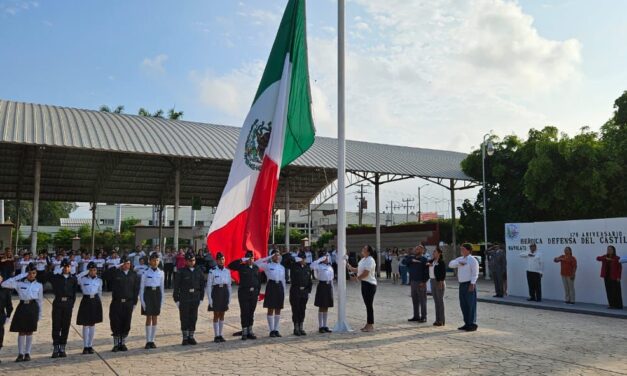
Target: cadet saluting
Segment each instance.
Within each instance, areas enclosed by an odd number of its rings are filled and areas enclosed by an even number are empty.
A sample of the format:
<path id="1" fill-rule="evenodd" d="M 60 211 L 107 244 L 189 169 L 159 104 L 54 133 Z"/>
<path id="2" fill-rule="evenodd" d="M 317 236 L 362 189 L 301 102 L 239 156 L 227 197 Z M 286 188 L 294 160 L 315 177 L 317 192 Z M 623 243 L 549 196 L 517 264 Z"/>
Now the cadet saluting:
<path id="1" fill-rule="evenodd" d="M 47 279 L 51 283 L 55 297 L 52 306 L 52 327 L 53 349 L 52 358 L 66 357 L 65 346 L 66 346 L 71 322 L 72 311 L 76 297 L 76 293 L 78 286 L 77 278 L 70 274 L 71 265 L 69 260 L 63 259 L 60 265 L 61 268 L 60 273 L 50 275 Z"/>
<path id="2" fill-rule="evenodd" d="M 326 252 L 322 257 L 312 263 L 311 267 L 316 273 L 317 278 L 319 281 L 316 292 L 314 303 L 315 306 L 319 307 L 318 322 L 319 320 L 319 333 L 328 333 L 332 332 L 327 325 L 328 308 L 333 306 L 333 290 L 334 270 L 331 264 L 331 256 Z"/>
<path id="3" fill-rule="evenodd" d="M 266 274 L 267 280 L 264 303 L 263 307 L 268 309 L 267 317 L 270 333 L 270 337 L 281 337 L 279 330 L 280 320 L 280 312 L 284 305 L 284 300 L 286 287 L 285 274 L 285 267 L 280 264 L 281 260 L 281 256 L 277 250 L 272 250 L 270 256 L 258 260 L 254 263 Z M 288 254 L 287 257 L 293 257 Z"/>
<path id="4" fill-rule="evenodd" d="M 159 254 L 155 252 L 150 255 L 149 266 L 142 274 L 140 288 L 141 313 L 146 316 L 146 342 L 145 349 L 153 349 L 157 347 L 154 342 L 157 324 L 157 319 L 159 315 L 164 301 L 165 301 L 164 272 L 158 268 L 159 260 Z"/>
<path id="5" fill-rule="evenodd" d="M 292 308 L 292 320 L 294 324 L 294 330 L 293 334 L 297 336 L 307 335 L 303 328 L 307 303 L 312 287 L 311 270 L 307 263 L 307 254 L 301 250 L 296 258 L 289 256 L 285 263 L 289 267 L 290 271 L 291 281 L 289 297 L 290 304 Z"/>
<path id="6" fill-rule="evenodd" d="M 244 258 L 232 261 L 228 266 L 229 269 L 239 272 L 240 280 L 240 284 L 238 290 L 238 299 L 240 307 L 240 313 L 242 330 L 241 335 L 241 340 L 252 339 L 257 339 L 253 332 L 254 314 L 259 296 L 260 286 L 259 270 L 258 266 L 254 264 L 254 255 L 252 251 L 247 251 Z"/>
<path id="7" fill-rule="evenodd" d="M 16 290 L 19 297 L 20 301 L 15 312 L 15 316 L 11 323 L 10 332 L 18 332 L 18 356 L 15 362 L 30 361 L 30 355 L 32 344 L 32 336 L 33 332 L 37 331 L 37 325 L 42 316 L 43 296 L 43 288 L 42 284 L 36 281 L 37 270 L 34 263 L 31 263 L 25 267 L 26 272 L 18 275 L 3 282 L 2 287 Z M 19 320 L 14 318 L 19 316 Z"/>
<path id="8" fill-rule="evenodd" d="M 196 262 L 194 253 L 190 251 L 185 256 L 186 267 L 177 271 L 174 282 L 173 293 L 173 297 L 176 304 L 179 309 L 181 328 L 183 338 L 182 345 L 197 345 L 194 335 L 198 314 L 198 309 L 200 302 L 204 296 L 204 290 L 205 284 L 203 272 L 200 267 L 196 267 Z"/>
<path id="9" fill-rule="evenodd" d="M 7 289 L 2 288 L 2 277 L 0 274 L 0 349 L 3 347 L 4 335 L 5 332 L 4 327 L 6 320 L 10 317 L 13 310 L 11 295 L 11 291 Z"/>
<path id="10" fill-rule="evenodd" d="M 224 323 L 224 315 L 227 310 L 230 302 L 231 292 L 231 274 L 230 270 L 224 267 L 224 263 L 225 259 L 222 253 L 218 252 L 216 256 L 217 265 L 209 271 L 206 290 L 208 301 L 208 310 L 213 312 L 213 324 L 215 335 L 214 342 L 218 343 L 225 342 L 222 332 Z"/>
<path id="11" fill-rule="evenodd" d="M 83 271 L 77 276 L 78 282 L 83 294 L 79 307 L 77 318 L 77 325 L 82 325 L 83 342 L 84 342 L 83 354 L 94 354 L 93 341 L 95 334 L 95 324 L 103 322 L 103 312 L 101 300 L 103 282 L 98 276 L 98 268 L 96 263 L 92 261 L 87 264 L 87 270 Z"/>
<path id="12" fill-rule="evenodd" d="M 131 264 L 128 258 L 125 256 L 120 259 L 120 263 L 109 268 L 104 274 L 104 278 L 112 291 L 112 299 L 109 310 L 110 325 L 114 342 L 113 352 L 122 351 L 128 351 L 125 341 L 130 331 L 133 309 L 137 305 L 140 285 L 140 279 L 134 271 L 130 270 Z"/>

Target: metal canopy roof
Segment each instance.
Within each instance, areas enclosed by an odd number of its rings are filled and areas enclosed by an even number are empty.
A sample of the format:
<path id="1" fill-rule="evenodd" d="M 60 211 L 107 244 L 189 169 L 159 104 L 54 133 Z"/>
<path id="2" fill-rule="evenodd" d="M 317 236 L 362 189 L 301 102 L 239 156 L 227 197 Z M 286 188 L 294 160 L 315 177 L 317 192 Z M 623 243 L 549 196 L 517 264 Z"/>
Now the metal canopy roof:
<path id="1" fill-rule="evenodd" d="M 190 205 L 193 196 L 200 196 L 204 205 L 216 206 L 226 183 L 240 128 L 218 125 L 138 116 L 0 100 L 0 198 L 9 199 L 16 198 L 19 193 L 21 199 L 32 199 L 34 160 L 39 153 L 42 160 L 41 200 L 50 200 L 152 204 L 171 204 L 174 199 L 173 188 L 174 172 L 177 167 L 181 169 L 181 205 Z M 347 141 L 347 171 L 440 179 L 472 180 L 461 171 L 460 163 L 467 156 L 463 153 L 352 141 Z M 318 136 L 312 148 L 282 171 L 290 180 L 290 200 L 292 204 L 305 206 L 336 178 L 337 140 Z M 283 207 L 285 179 L 281 179 L 276 203 L 277 207 Z"/>

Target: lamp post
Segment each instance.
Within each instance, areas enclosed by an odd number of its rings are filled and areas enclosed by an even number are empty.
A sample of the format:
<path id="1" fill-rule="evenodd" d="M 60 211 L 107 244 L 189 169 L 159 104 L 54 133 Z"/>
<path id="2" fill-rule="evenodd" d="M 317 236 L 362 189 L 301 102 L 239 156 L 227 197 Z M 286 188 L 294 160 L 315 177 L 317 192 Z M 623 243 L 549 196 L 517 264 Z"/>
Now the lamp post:
<path id="1" fill-rule="evenodd" d="M 484 241 L 484 265 L 486 274 L 485 279 L 488 280 L 490 279 L 489 265 L 487 261 L 487 248 L 488 244 L 487 225 L 487 216 L 486 183 L 486 179 L 485 166 L 486 154 L 491 157 L 494 153 L 494 147 L 493 143 L 489 140 L 490 134 L 485 134 L 483 138 L 482 147 L 482 161 L 483 183 L 483 207 Z"/>
<path id="2" fill-rule="evenodd" d="M 423 185 L 418 187 L 418 223 L 421 223 L 421 189 L 427 186 L 429 186 L 429 184 L 425 184 Z"/>

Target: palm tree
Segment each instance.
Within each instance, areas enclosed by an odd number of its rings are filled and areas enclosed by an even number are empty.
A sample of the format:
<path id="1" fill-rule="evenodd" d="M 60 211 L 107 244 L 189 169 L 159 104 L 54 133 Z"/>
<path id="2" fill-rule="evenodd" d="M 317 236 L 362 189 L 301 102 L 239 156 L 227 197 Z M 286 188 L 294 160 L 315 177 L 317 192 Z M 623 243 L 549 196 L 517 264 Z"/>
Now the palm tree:
<path id="1" fill-rule="evenodd" d="M 111 112 L 118 114 L 122 114 L 124 110 L 124 106 L 122 105 L 118 105 L 112 112 L 111 110 L 107 105 L 101 105 L 99 109 L 99 111 L 104 112 Z"/>
<path id="2" fill-rule="evenodd" d="M 175 106 L 168 111 L 168 118 L 171 120 L 180 120 L 183 116 L 184 112 L 182 111 L 175 111 Z"/>

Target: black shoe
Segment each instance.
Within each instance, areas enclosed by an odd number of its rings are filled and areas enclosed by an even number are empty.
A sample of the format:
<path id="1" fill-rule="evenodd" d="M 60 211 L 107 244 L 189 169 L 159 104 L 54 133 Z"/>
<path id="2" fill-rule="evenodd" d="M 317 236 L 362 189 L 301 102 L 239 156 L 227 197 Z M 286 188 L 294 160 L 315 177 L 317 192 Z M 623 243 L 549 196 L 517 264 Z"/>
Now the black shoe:
<path id="1" fill-rule="evenodd" d="M 197 345 L 197 341 L 192 337 L 189 337 L 188 340 L 189 345 Z"/>
<path id="2" fill-rule="evenodd" d="M 414 317 L 409 319 L 408 318 L 408 322 L 417 322 L 421 319 Z"/>
<path id="3" fill-rule="evenodd" d="M 82 352 L 83 355 L 89 354 L 89 349 L 85 347 Z"/>
<path id="4" fill-rule="evenodd" d="M 129 350 L 128 349 L 126 345 L 124 344 L 123 344 L 119 346 L 119 351 L 125 352 Z"/>
<path id="5" fill-rule="evenodd" d="M 535 301 L 535 299 L 533 298 L 528 298 L 527 301 Z"/>
<path id="6" fill-rule="evenodd" d="M 116 345 L 116 347 L 115 345 L 112 349 L 112 352 L 117 352 L 121 349 L 118 348 L 120 347 Z"/>
<path id="7" fill-rule="evenodd" d="M 54 358 L 59 358 L 60 354 L 59 356 L 59 352 L 55 351 L 52 354 L 51 358 L 56 359 Z"/>
<path id="8" fill-rule="evenodd" d="M 189 345 L 189 340 L 186 338 L 182 340 L 182 346 L 186 346 Z"/>
<path id="9" fill-rule="evenodd" d="M 322 334 L 326 333 L 326 332 L 323 327 L 320 327 L 319 329 L 319 333 Z"/>
<path id="10" fill-rule="evenodd" d="M 249 333 L 247 336 L 248 339 L 255 340 L 257 339 L 256 335 L 252 334 L 254 333 Z"/>
<path id="11" fill-rule="evenodd" d="M 470 332 L 476 331 L 478 328 L 478 326 L 477 325 L 473 325 L 468 327 L 465 329 L 465 331 Z"/>
<path id="12" fill-rule="evenodd" d="M 215 338 L 214 336 L 214 343 L 219 343 L 221 342 L 220 337 L 216 336 Z"/>
<path id="13" fill-rule="evenodd" d="M 90 354 L 94 354 L 95 352 L 93 348 L 91 347 L 88 348 L 88 353 Z"/>
<path id="14" fill-rule="evenodd" d="M 301 336 L 306 336 L 307 334 L 302 328 L 302 324 L 299 331 L 299 332 Z"/>
<path id="15" fill-rule="evenodd" d="M 274 331 L 270 331 L 269 336 L 270 337 L 274 338 L 275 336 L 276 338 L 276 332 Z"/>
<path id="16" fill-rule="evenodd" d="M 536 299 L 536 302 L 542 302 L 542 299 Z"/>
<path id="17" fill-rule="evenodd" d="M 293 332 L 294 335 L 296 336 L 300 336 L 301 334 L 299 330 L 300 329 L 295 328 Z"/>
<path id="18" fill-rule="evenodd" d="M 324 327 L 323 329 L 325 333 L 332 333 L 332 329 L 331 331 L 328 327 Z"/>
<path id="19" fill-rule="evenodd" d="M 59 357 L 62 358 L 66 358 L 67 356 L 66 352 L 62 351 L 63 352 L 59 352 Z"/>
<path id="20" fill-rule="evenodd" d="M 233 332 L 233 336 L 242 336 L 242 331 L 239 331 L 234 333 Z"/>
<path id="21" fill-rule="evenodd" d="M 31 359 L 30 354 L 25 354 L 23 360 L 24 362 L 32 360 Z"/>
<path id="22" fill-rule="evenodd" d="M 275 337 L 282 337 L 282 335 L 278 332 L 280 331 L 274 331 L 275 335 Z"/>
<path id="23" fill-rule="evenodd" d="M 150 342 L 147 342 L 145 345 L 144 349 L 147 349 L 145 350 L 151 349 Z"/>
<path id="24" fill-rule="evenodd" d="M 219 336 L 220 342 L 222 343 L 226 342 L 225 338 L 223 336 Z"/>
<path id="25" fill-rule="evenodd" d="M 150 345 L 151 345 L 151 349 L 156 349 L 157 347 L 155 343 L 153 342 L 151 342 Z"/>
<path id="26" fill-rule="evenodd" d="M 493 295 L 494 298 L 502 298 L 503 296 L 504 295 L 500 295 L 496 294 L 498 295 Z"/>
<path id="27" fill-rule="evenodd" d="M 20 354 L 19 354 L 15 361 L 16 362 L 23 362 L 24 360 L 24 355 Z"/>
<path id="28" fill-rule="evenodd" d="M 417 321 L 420 323 L 424 323 L 428 320 L 425 318 L 423 318 Z"/>
<path id="29" fill-rule="evenodd" d="M 466 325 L 459 327 L 456 329 L 461 330 L 467 330 L 468 328 L 468 326 Z"/>

